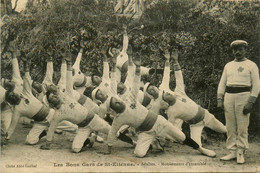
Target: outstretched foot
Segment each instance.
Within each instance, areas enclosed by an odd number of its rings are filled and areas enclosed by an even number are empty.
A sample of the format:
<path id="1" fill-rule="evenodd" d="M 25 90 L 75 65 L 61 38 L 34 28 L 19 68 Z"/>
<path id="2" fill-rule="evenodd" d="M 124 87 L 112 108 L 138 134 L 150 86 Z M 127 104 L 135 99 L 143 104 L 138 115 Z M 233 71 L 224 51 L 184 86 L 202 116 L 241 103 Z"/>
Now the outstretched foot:
<path id="1" fill-rule="evenodd" d="M 212 150 L 207 149 L 200 146 L 198 149 L 198 151 L 199 151 L 204 155 L 211 157 L 215 157 L 216 155 L 216 153 Z"/>
<path id="2" fill-rule="evenodd" d="M 237 156 L 236 152 L 234 151 L 231 152 L 227 155 L 223 157 L 220 158 L 220 160 L 227 161 L 235 159 Z"/>
<path id="3" fill-rule="evenodd" d="M 96 140 L 96 142 L 100 143 L 104 143 L 104 139 L 101 137 L 97 135 Z"/>

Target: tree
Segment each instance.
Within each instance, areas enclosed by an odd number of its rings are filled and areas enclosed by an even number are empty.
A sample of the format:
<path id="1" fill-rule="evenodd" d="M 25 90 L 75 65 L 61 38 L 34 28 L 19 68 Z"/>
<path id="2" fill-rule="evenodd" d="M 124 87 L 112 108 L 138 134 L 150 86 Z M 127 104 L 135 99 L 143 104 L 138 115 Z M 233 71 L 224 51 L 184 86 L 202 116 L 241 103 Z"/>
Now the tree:
<path id="1" fill-rule="evenodd" d="M 1 17 L 7 14 L 8 15 L 12 13 L 12 5 L 11 0 L 1 0 Z"/>

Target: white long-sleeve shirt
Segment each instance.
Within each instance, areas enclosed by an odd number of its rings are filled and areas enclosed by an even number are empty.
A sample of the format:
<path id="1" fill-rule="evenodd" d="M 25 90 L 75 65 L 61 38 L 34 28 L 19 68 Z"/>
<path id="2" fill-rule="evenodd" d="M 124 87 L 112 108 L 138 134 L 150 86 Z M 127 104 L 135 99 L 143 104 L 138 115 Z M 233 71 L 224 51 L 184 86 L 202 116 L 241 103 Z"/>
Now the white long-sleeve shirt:
<path id="1" fill-rule="evenodd" d="M 170 67 L 169 63 L 166 62 L 164 68 L 164 70 L 162 82 L 159 87 L 160 90 L 169 90 L 170 76 Z"/>
<path id="2" fill-rule="evenodd" d="M 55 129 L 59 125 L 57 124 L 63 120 L 66 120 L 76 124 L 82 123 L 87 118 L 93 118 L 94 114 L 93 113 L 88 111 L 87 108 L 78 103 L 78 102 L 74 97 L 73 92 L 73 88 L 72 71 L 67 71 L 66 78 L 66 88 L 65 92 L 60 92 L 59 95 L 63 102 L 63 103 L 60 108 L 55 111 L 55 114 L 53 119 L 50 124 L 50 127 L 48 131 L 46 139 L 49 141 L 52 141 Z"/>
<path id="3" fill-rule="evenodd" d="M 256 64 L 250 60 L 247 59 L 247 60 L 239 62 L 234 60 L 226 64 L 223 71 L 221 79 L 219 84 L 217 94 L 218 92 L 218 97 L 222 98 L 225 92 L 226 88 L 226 86 L 233 87 L 252 87 L 251 92 L 251 96 L 257 97 L 259 93 L 260 84 L 259 79 L 259 72 L 258 68 Z"/>
<path id="4" fill-rule="evenodd" d="M 124 102 L 126 106 L 124 112 L 116 115 L 114 118 L 112 126 L 109 132 L 107 144 L 110 146 L 114 145 L 113 144 L 117 139 L 117 133 L 120 128 L 124 125 L 128 125 L 135 128 L 139 127 L 141 125 L 148 114 L 148 110 L 140 103 L 137 100 L 139 88 L 138 85 L 133 85 L 133 86 L 130 92 L 129 93 L 129 100 Z M 136 76 L 134 79 L 134 83 L 138 83 L 140 79 L 140 76 Z"/>
<path id="5" fill-rule="evenodd" d="M 135 79 L 136 77 L 140 78 L 139 77 L 135 75 L 136 66 L 133 64 L 132 64 L 128 66 L 127 76 L 125 80 L 124 84 L 126 88 L 126 91 L 122 94 L 119 95 L 119 97 L 123 100 L 128 102 L 131 96 L 131 90 L 136 84 L 136 87 L 140 88 L 140 80 L 139 79 Z M 143 96 L 142 91 L 139 90 L 137 94 L 141 96 L 137 96 L 137 102 L 138 100 L 141 104 L 142 102 L 142 98 Z M 138 83 L 135 82 L 139 81 Z"/>
<path id="6" fill-rule="evenodd" d="M 19 104 L 19 105 L 14 106 L 14 111 L 12 121 L 10 126 L 8 130 L 9 137 L 11 136 L 18 122 L 20 116 L 25 116 L 29 118 L 31 118 L 38 113 L 41 109 L 43 105 L 32 93 L 31 82 L 31 78 L 28 71 L 27 73 L 26 71 L 23 81 L 23 89 L 21 93 L 21 100 Z"/>
<path id="7" fill-rule="evenodd" d="M 123 36 L 123 46 L 122 50 L 118 56 L 117 59 L 116 65 L 120 70 L 121 68 L 126 61 L 128 60 L 128 56 L 126 52 L 128 47 L 128 44 L 129 40 L 127 35 L 125 33 Z"/>
<path id="8" fill-rule="evenodd" d="M 57 85 L 60 91 L 65 92 L 66 88 L 66 75 L 67 71 L 66 73 L 67 68 L 67 64 L 65 60 L 63 62 L 62 60 L 60 75 L 61 73 L 60 78 L 60 79 Z"/>
<path id="9" fill-rule="evenodd" d="M 109 66 L 108 62 L 103 62 L 103 72 L 102 81 L 98 87 L 101 90 L 109 96 L 111 96 L 115 94 L 116 96 L 117 92 L 117 87 L 116 76 L 115 72 L 112 72 L 111 75 L 111 79 L 109 76 Z"/>
<path id="10" fill-rule="evenodd" d="M 174 105 L 168 107 L 167 113 L 168 117 L 174 121 L 173 119 L 177 119 L 178 118 L 183 120 L 186 121 L 190 120 L 196 116 L 199 110 L 199 105 L 198 105 L 186 95 L 184 82 L 182 72 L 181 70 L 175 71 L 174 70 L 176 81 L 176 85 L 175 90 L 174 92 L 170 91 L 169 85 L 170 81 L 170 67 L 169 65 L 165 65 L 164 72 L 164 74 L 162 82 L 159 88 L 160 90 L 164 90 L 169 92 L 175 95 L 176 97 L 176 101 Z"/>
<path id="11" fill-rule="evenodd" d="M 169 119 L 177 119 L 177 118 L 181 119 L 185 121 L 188 121 L 194 118 L 197 114 L 200 106 L 197 104 L 186 95 L 184 85 L 183 78 L 181 70 L 177 70 L 179 71 L 175 71 L 176 85 L 176 87 L 174 93 L 176 96 L 176 101 L 174 105 L 170 106 L 169 107 L 167 111 L 167 112 Z"/>
<path id="12" fill-rule="evenodd" d="M 104 87 L 100 88 L 99 89 L 103 92 L 107 93 L 108 96 L 115 96 L 116 98 L 117 94 L 117 87 L 116 76 L 115 72 L 112 72 L 111 75 L 111 79 L 109 79 L 109 84 L 111 85 L 104 85 Z M 111 113 L 107 108 L 106 103 L 107 105 L 108 100 L 105 101 L 105 102 L 99 105 L 99 116 L 102 118 L 104 118 L 106 113 Z M 103 83 L 103 78 L 102 81 Z"/>
<path id="13" fill-rule="evenodd" d="M 61 75 L 60 79 L 58 83 L 58 87 L 60 91 L 61 92 L 65 93 L 66 91 L 68 79 L 67 78 L 67 65 L 66 61 L 62 61 L 61 68 Z M 79 100 L 80 96 L 80 93 L 77 91 L 73 89 L 72 91 L 73 97 L 75 100 Z M 72 78 L 73 80 L 73 77 Z"/>

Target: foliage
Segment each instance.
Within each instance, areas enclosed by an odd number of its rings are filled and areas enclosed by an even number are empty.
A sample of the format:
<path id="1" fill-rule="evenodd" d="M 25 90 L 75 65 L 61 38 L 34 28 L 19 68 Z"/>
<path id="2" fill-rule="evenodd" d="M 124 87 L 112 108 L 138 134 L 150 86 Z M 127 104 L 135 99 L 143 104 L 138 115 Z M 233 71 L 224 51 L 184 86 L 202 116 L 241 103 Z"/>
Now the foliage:
<path id="1" fill-rule="evenodd" d="M 59 72 L 61 56 L 70 56 L 76 58 L 80 41 L 83 39 L 86 43 L 86 50 L 82 61 L 81 66 L 83 72 L 89 72 L 95 70 L 102 71 L 102 58 L 101 53 L 102 47 L 118 47 L 122 46 L 122 24 L 128 24 L 129 37 L 129 41 L 133 48 L 134 52 L 139 52 L 142 56 L 143 65 L 162 68 L 164 64 L 163 51 L 166 48 L 178 47 L 180 52 L 180 61 L 183 71 L 187 94 L 200 105 L 213 111 L 218 118 L 224 121 L 223 112 L 216 111 L 216 95 L 217 87 L 223 69 L 225 64 L 233 59 L 230 53 L 230 43 L 236 39 L 243 39 L 249 42 L 249 59 L 257 63 L 259 56 L 259 44 L 260 39 L 259 30 L 259 19 L 260 3 L 256 1 L 221 1 L 199 0 L 190 1 L 184 0 L 155 1 L 158 3 L 149 6 L 139 20 L 131 20 L 122 17 L 118 19 L 113 13 L 113 6 L 116 2 L 112 0 L 103 1 L 85 0 L 69 1 L 71 0 L 53 0 L 39 3 L 32 3 L 27 5 L 27 9 L 19 14 L 15 14 L 4 18 L 1 27 L 1 67 L 2 77 L 6 77 L 10 78 L 10 54 L 7 49 L 9 40 L 16 39 L 19 49 L 23 51 L 27 54 L 27 58 L 32 60 L 32 78 L 36 80 L 42 81 L 46 66 L 47 49 L 52 49 L 52 55 L 54 58 L 55 71 L 54 82 L 59 79 Z M 149 79 L 159 85 L 162 75 L 156 74 Z M 171 88 L 174 89 L 174 75 L 171 76 Z M 258 110 L 257 105 L 251 117 L 256 117 Z M 257 121 L 251 121 L 253 127 L 258 127 Z M 82 30 L 85 30 L 86 36 L 82 37 Z"/>

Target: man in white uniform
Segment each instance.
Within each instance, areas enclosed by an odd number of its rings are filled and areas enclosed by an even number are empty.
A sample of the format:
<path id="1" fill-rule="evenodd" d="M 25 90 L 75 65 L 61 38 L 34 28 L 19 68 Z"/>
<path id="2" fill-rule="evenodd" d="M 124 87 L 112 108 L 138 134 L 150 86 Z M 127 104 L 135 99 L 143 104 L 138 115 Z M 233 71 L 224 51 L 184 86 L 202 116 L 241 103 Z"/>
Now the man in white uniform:
<path id="1" fill-rule="evenodd" d="M 14 109 L 13 111 L 13 115 L 10 127 L 8 129 L 8 134 L 7 139 L 9 140 L 13 133 L 20 117 L 24 116 L 30 119 L 33 119 L 35 123 L 27 136 L 26 141 L 27 144 L 36 144 L 39 140 L 39 139 L 45 135 L 46 135 L 45 129 L 48 127 L 48 123 L 53 115 L 55 111 L 54 110 L 49 108 L 45 105 L 40 102 L 32 93 L 31 80 L 31 78 L 29 74 L 29 66 L 27 62 L 24 63 L 24 67 L 25 75 L 23 81 L 23 89 L 21 93 L 12 92 L 8 92 L 6 95 L 6 101 L 12 105 L 13 105 Z"/>
<path id="2" fill-rule="evenodd" d="M 167 112 L 168 117 L 170 122 L 174 124 L 176 119 L 180 119 L 190 124 L 191 138 L 197 142 L 202 147 L 201 141 L 201 137 L 202 131 L 205 126 L 215 131 L 222 133 L 226 133 L 226 127 L 210 113 L 208 111 L 197 104 L 186 95 L 185 91 L 183 78 L 182 74 L 181 69 L 178 62 L 178 51 L 174 50 L 172 54 L 174 62 L 174 70 L 176 81 L 176 87 L 174 93 L 169 89 L 170 71 L 170 66 L 165 66 L 164 74 L 164 78 L 166 83 L 162 82 L 163 87 L 164 86 L 163 90 L 162 99 L 168 103 L 169 105 Z M 206 155 L 210 157 L 215 157 L 216 153 L 210 150 L 209 155 Z"/>
<path id="3" fill-rule="evenodd" d="M 89 91 L 86 93 L 85 93 L 88 97 L 92 98 L 93 101 L 99 104 L 99 108 L 102 119 L 103 118 L 107 121 L 112 124 L 113 119 L 112 119 L 114 115 L 110 113 L 107 109 L 106 105 L 106 101 L 108 97 L 113 95 L 117 95 L 117 90 L 116 71 L 116 61 L 117 57 L 118 56 L 114 55 L 112 61 L 113 63 L 111 73 L 111 77 L 110 79 L 109 74 L 104 76 L 108 76 L 106 78 L 102 79 L 102 81 L 100 85 L 98 87 L 90 89 L 91 88 L 87 88 Z M 135 142 L 129 137 L 125 135 L 125 132 L 120 131 L 118 135 L 118 138 L 123 141 L 133 145 L 135 145 Z M 108 64 L 106 58 L 105 56 L 105 62 L 103 64 L 108 66 Z M 106 69 L 109 70 L 109 67 L 105 67 L 102 69 Z M 105 71 L 104 71 L 104 73 L 110 73 Z M 105 54 L 103 55 L 106 56 Z"/>
<path id="4" fill-rule="evenodd" d="M 7 79 L 2 80 L 3 82 L 3 84 L 4 88 L 7 84 L 9 92 L 10 91 L 13 91 L 18 94 L 19 94 L 22 92 L 23 88 L 23 80 L 20 74 L 19 66 L 17 57 L 18 51 L 14 41 L 12 41 L 9 46 L 9 50 L 12 54 L 12 62 L 11 60 L 12 66 L 12 77 L 11 81 L 5 80 Z M 13 113 L 13 109 L 7 104 L 3 104 L 3 106 L 1 110 L 1 115 L 2 119 L 1 120 L 5 125 L 6 128 L 9 128 L 11 121 Z M 29 125 L 31 126 L 33 122 L 34 121 L 26 117 L 20 117 L 19 122 L 23 124 Z"/>
<path id="5" fill-rule="evenodd" d="M 259 83 L 259 71 L 257 65 L 253 62 L 247 59 L 246 50 L 248 43 L 243 40 L 236 40 L 231 43 L 232 52 L 235 58 L 234 60 L 226 64 L 218 87 L 218 107 L 223 107 L 223 99 L 224 101 L 224 106 L 226 122 L 227 130 L 227 136 L 226 147 L 231 153 L 221 158 L 221 160 L 231 160 L 237 158 L 237 163 L 242 164 L 245 162 L 244 155 L 245 150 L 248 148 L 248 131 L 250 111 L 252 110 L 253 105 L 258 97 L 260 84 Z"/>

